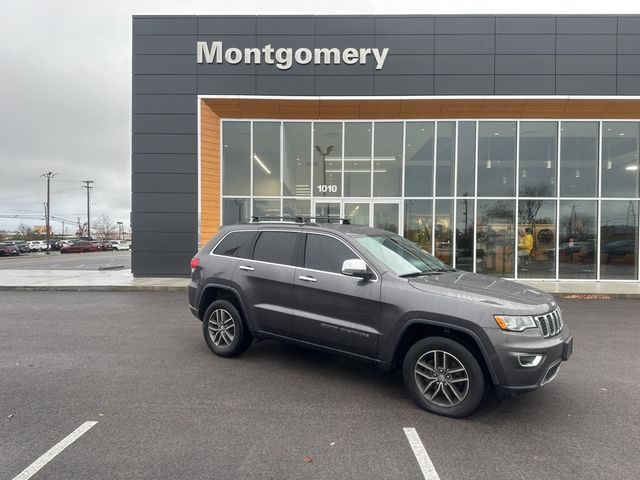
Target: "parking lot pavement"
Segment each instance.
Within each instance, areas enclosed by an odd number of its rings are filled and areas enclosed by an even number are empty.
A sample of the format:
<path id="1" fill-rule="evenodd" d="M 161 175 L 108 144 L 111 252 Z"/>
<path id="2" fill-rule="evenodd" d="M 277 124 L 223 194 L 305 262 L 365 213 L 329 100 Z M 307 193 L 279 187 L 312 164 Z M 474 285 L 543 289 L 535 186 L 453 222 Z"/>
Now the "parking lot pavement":
<path id="1" fill-rule="evenodd" d="M 72 254 L 60 254 L 60 252 L 53 251 L 48 255 L 38 252 L 24 254 L 19 256 L 7 257 L 0 257 L 0 270 L 97 270 L 103 268 L 108 268 L 121 267 L 125 269 L 130 269 L 131 265 L 131 251 L 111 251 L 91 252 Z"/>
<path id="2" fill-rule="evenodd" d="M 254 344 L 242 357 L 225 360 L 212 355 L 203 342 L 200 323 L 188 313 L 184 293 L 0 292 L 0 472 L 0 478 L 12 479 L 87 420 L 99 422 L 34 474 L 33 479 L 203 479 L 333 479 L 424 478 L 403 428 L 414 428 L 441 479 L 477 479 L 637 479 L 640 468 L 640 379 L 634 375 L 640 362 L 640 301 L 628 299 L 601 301 L 561 300 L 565 318 L 575 337 L 575 353 L 554 381 L 539 391 L 500 403 L 490 400 L 476 414 L 464 420 L 445 419 L 419 410 L 404 391 L 399 373 L 386 374 L 371 366 L 314 351 L 268 341 Z"/>

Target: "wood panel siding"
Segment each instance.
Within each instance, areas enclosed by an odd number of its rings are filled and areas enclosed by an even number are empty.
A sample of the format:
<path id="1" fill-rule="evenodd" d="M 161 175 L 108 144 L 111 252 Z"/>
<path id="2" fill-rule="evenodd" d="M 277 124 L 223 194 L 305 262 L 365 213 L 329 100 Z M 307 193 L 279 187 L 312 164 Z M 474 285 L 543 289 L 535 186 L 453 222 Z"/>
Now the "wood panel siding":
<path id="1" fill-rule="evenodd" d="M 206 102 L 201 101 L 200 106 L 201 110 L 200 129 L 200 153 L 201 157 L 200 172 L 200 235 L 198 241 L 200 246 L 217 233 L 221 224 L 221 212 L 220 141 L 220 117 Z"/>

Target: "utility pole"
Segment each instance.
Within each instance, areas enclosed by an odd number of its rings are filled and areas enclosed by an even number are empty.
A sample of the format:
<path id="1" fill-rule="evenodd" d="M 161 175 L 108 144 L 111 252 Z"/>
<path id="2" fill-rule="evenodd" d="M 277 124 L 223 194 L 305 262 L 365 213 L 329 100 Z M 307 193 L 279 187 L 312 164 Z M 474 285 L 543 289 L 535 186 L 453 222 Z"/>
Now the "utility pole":
<path id="1" fill-rule="evenodd" d="M 50 172 L 46 172 L 40 176 L 46 178 L 47 182 L 47 200 L 45 205 L 46 225 L 46 239 L 47 249 L 46 254 L 49 255 L 50 253 L 50 180 L 57 174 Z"/>
<path id="2" fill-rule="evenodd" d="M 87 235 L 90 239 L 91 238 L 90 219 L 90 191 L 93 187 L 94 180 L 84 180 L 81 182 L 85 184 L 81 188 L 86 188 L 87 192 Z"/>

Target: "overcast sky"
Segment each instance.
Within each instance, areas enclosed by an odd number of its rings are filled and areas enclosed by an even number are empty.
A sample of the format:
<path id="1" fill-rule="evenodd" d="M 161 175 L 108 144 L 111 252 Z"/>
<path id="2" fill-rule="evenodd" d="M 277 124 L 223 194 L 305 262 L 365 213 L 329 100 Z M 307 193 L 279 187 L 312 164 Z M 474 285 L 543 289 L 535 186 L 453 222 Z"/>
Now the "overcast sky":
<path id="1" fill-rule="evenodd" d="M 86 196 L 80 180 L 93 179 L 92 219 L 105 213 L 129 226 L 130 187 L 131 14 L 383 14 L 387 13 L 426 14 L 522 13 L 541 14 L 600 13 L 619 14 L 640 13 L 640 2 L 636 1 L 491 1 L 460 0 L 447 2 L 430 0 L 404 1 L 325 0 L 321 2 L 242 0 L 236 2 L 222 1 L 172 1 L 0 0 L 0 201 L 0 230 L 12 230 L 20 223 L 43 224 L 43 220 L 9 219 L 2 217 L 18 214 L 42 214 L 46 197 L 46 184 L 40 175 L 49 170 L 58 174 L 52 181 L 51 213 L 56 216 L 86 222 Z M 61 225 L 53 221 L 54 230 L 60 231 Z"/>

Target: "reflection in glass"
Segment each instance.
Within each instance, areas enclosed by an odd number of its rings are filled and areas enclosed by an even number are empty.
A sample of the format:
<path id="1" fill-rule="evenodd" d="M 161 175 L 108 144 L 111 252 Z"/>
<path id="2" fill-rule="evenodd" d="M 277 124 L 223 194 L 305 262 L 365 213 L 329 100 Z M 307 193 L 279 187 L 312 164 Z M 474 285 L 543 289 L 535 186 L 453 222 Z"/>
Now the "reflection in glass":
<path id="1" fill-rule="evenodd" d="M 283 196 L 297 196 L 301 197 L 310 196 L 311 184 L 311 124 L 307 122 L 284 122 L 283 127 Z"/>
<path id="2" fill-rule="evenodd" d="M 453 200 L 436 200 L 435 221 L 435 230 L 434 255 L 447 265 L 452 265 L 453 260 L 452 256 L 453 246 L 452 227 L 453 217 Z"/>
<path id="3" fill-rule="evenodd" d="M 402 160 L 403 124 L 400 122 L 377 122 L 375 125 L 374 148 L 374 159 L 373 170 L 374 174 L 373 187 L 373 196 L 397 197 L 401 195 L 402 165 Z"/>
<path id="4" fill-rule="evenodd" d="M 399 232 L 399 204 L 395 203 L 373 203 L 373 227 L 389 231 L 398 234 Z"/>
<path id="5" fill-rule="evenodd" d="M 272 122 L 255 122 L 253 129 L 253 158 L 254 162 L 253 167 L 253 195 L 260 196 L 273 196 L 280 195 L 280 123 Z"/>
<path id="6" fill-rule="evenodd" d="M 559 278 L 596 279 L 596 271 L 595 248 L 596 242 L 596 224 L 597 205 L 596 201 L 584 200 L 561 200 L 559 218 Z"/>
<path id="7" fill-rule="evenodd" d="M 315 206 L 315 219 L 316 223 L 327 223 L 336 221 L 340 219 L 340 202 L 318 202 Z"/>
<path id="8" fill-rule="evenodd" d="M 556 188 L 557 146 L 557 122 L 521 122 L 520 127 L 519 188 L 520 196 L 529 197 L 548 197 L 555 196 Z"/>
<path id="9" fill-rule="evenodd" d="M 364 123 L 360 122 L 345 122 L 345 129 L 344 185 L 344 195 L 352 197 L 369 197 L 371 189 L 371 136 L 372 124 L 368 122 Z"/>
<path id="10" fill-rule="evenodd" d="M 437 136 L 436 175 L 436 196 L 451 196 L 455 193 L 453 188 L 454 180 L 455 142 L 456 139 L 455 122 L 438 122 L 437 127 Z"/>
<path id="11" fill-rule="evenodd" d="M 369 226 L 369 203 L 344 203 L 344 212 L 345 218 L 350 220 L 350 224 L 357 225 Z"/>
<path id="12" fill-rule="evenodd" d="M 310 206 L 310 200 L 300 199 L 283 199 L 283 216 L 295 218 L 296 217 L 311 217 Z"/>
<path id="13" fill-rule="evenodd" d="M 503 277 L 513 277 L 514 253 L 514 244 L 515 200 L 478 200 L 477 205 L 478 210 L 476 232 L 477 239 L 476 252 L 477 273 L 481 273 Z"/>
<path id="14" fill-rule="evenodd" d="M 222 186 L 224 195 L 250 195 L 251 181 L 250 169 L 251 165 L 250 122 L 224 122 L 222 136 L 223 144 L 223 177 Z"/>
<path id="15" fill-rule="evenodd" d="M 639 148 L 640 122 L 603 122 L 602 155 L 602 197 L 640 197 L 639 180 L 640 169 L 639 156 Z"/>
<path id="16" fill-rule="evenodd" d="M 478 152 L 478 196 L 495 196 L 510 197 L 514 196 L 515 188 L 516 127 L 516 122 L 479 122 Z"/>
<path id="17" fill-rule="evenodd" d="M 431 196 L 433 188 L 433 169 L 434 147 L 434 122 L 406 122 L 406 143 L 405 150 L 406 154 L 405 173 L 405 196 Z"/>
<path id="18" fill-rule="evenodd" d="M 404 232 L 403 236 L 414 243 L 419 244 L 422 249 L 432 254 L 432 239 L 433 223 L 432 200 L 405 200 L 404 209 Z"/>
<path id="19" fill-rule="evenodd" d="M 598 122 L 561 122 L 561 144 L 560 177 L 561 184 L 560 195 L 566 197 L 595 197 L 597 193 L 597 181 L 598 147 Z"/>
<path id="20" fill-rule="evenodd" d="M 555 278 L 556 211 L 556 200 L 520 199 L 518 206 L 518 278 Z"/>
<path id="21" fill-rule="evenodd" d="M 638 266 L 637 262 L 638 246 L 638 202 L 634 200 L 622 201 L 601 201 L 600 251 L 600 279 L 616 279 L 633 280 L 638 279 Z"/>
<path id="22" fill-rule="evenodd" d="M 249 198 L 225 198 L 223 201 L 223 212 L 222 225 L 231 225 L 236 223 L 248 221 L 250 216 L 250 208 L 251 202 Z"/>
<path id="23" fill-rule="evenodd" d="M 314 157 L 313 164 L 314 186 L 313 195 L 317 197 L 338 197 L 342 196 L 342 124 L 335 122 L 328 123 L 322 122 L 315 122 L 313 128 Z"/>
<path id="24" fill-rule="evenodd" d="M 456 268 L 469 271 L 473 271 L 473 255 L 474 209 L 474 200 L 465 198 L 457 201 L 456 224 Z"/>
<path id="25" fill-rule="evenodd" d="M 475 122 L 467 121 L 458 123 L 458 142 L 457 193 L 458 196 L 473 196 L 475 192 L 475 172 L 476 150 L 476 135 Z"/>

